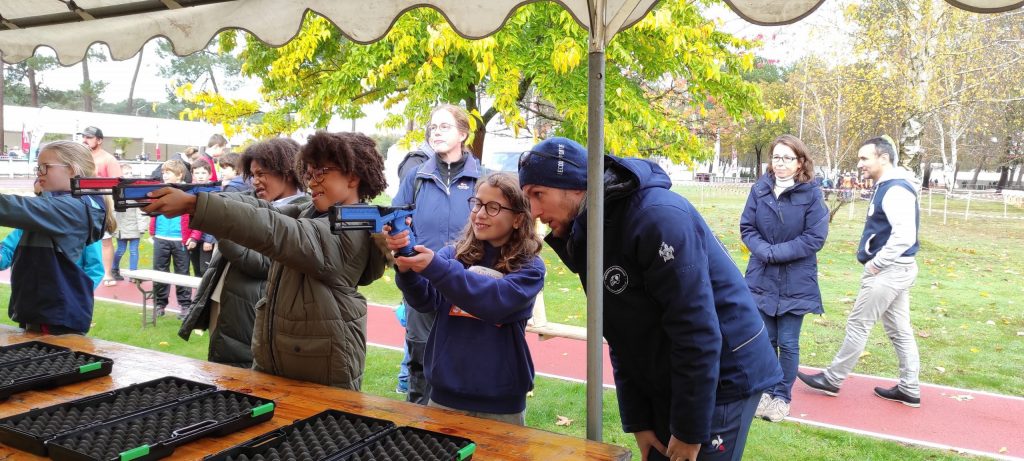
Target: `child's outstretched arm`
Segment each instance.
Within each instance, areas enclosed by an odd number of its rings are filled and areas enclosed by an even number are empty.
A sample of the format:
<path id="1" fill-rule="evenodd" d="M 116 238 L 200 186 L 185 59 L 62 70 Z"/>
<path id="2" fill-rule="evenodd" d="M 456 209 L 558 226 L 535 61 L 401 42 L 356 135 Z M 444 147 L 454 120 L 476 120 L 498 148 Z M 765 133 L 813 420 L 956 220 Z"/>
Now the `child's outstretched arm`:
<path id="1" fill-rule="evenodd" d="M 40 197 L 29 197 L 5 194 L 0 194 L 0 226 L 17 228 L 29 232 L 38 232 L 48 235 L 62 235 L 71 232 L 78 232 L 87 225 L 87 215 L 88 211 L 85 204 L 79 199 L 69 195 L 53 196 L 46 194 Z"/>
<path id="2" fill-rule="evenodd" d="M 20 241 L 23 231 L 20 229 L 13 229 L 1 243 L 0 241 L 0 270 L 5 270 L 10 268 L 13 262 L 13 254 L 17 245 Z"/>

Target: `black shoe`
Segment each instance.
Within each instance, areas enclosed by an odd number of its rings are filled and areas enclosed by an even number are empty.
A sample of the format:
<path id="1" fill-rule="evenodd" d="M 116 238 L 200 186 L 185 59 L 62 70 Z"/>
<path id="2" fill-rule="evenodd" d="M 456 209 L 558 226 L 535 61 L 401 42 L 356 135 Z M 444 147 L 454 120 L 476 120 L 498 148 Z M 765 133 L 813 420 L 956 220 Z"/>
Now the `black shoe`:
<path id="1" fill-rule="evenodd" d="M 124 281 L 126 279 L 119 273 L 114 273 L 113 276 L 114 280 L 120 281 Z"/>
<path id="2" fill-rule="evenodd" d="M 911 397 L 899 389 L 897 385 L 891 388 L 875 387 L 873 392 L 879 397 L 888 400 L 902 403 L 905 405 L 916 408 L 920 407 L 920 397 Z"/>
<path id="3" fill-rule="evenodd" d="M 797 374 L 799 378 L 803 383 L 812 388 L 831 396 L 837 396 L 840 390 L 839 387 L 833 385 L 828 382 L 823 373 L 809 375 L 798 371 Z"/>
<path id="4" fill-rule="evenodd" d="M 161 317 L 165 316 L 165 307 L 157 307 L 154 309 L 156 317 Z"/>

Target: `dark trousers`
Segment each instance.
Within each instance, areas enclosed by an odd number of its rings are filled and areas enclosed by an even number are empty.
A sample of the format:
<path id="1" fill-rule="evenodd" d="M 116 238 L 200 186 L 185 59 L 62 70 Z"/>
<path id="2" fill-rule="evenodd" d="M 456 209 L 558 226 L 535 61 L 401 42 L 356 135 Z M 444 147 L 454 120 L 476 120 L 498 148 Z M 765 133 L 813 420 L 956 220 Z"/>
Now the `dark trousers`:
<path id="1" fill-rule="evenodd" d="M 741 461 L 748 434 L 761 394 L 759 392 L 743 400 L 717 405 L 714 408 L 711 425 L 711 440 L 702 444 L 697 460 L 689 461 Z M 670 437 L 667 426 L 656 430 L 656 435 L 667 448 Z M 669 459 L 653 449 L 648 454 L 647 461 L 660 461 Z"/>
<path id="2" fill-rule="evenodd" d="M 772 347 L 776 351 L 783 373 L 783 381 L 767 391 L 770 396 L 782 399 L 788 403 L 792 400 L 791 391 L 795 381 L 799 365 L 799 341 L 804 315 L 786 314 L 774 317 L 761 313 Z"/>
<path id="3" fill-rule="evenodd" d="M 213 252 L 211 251 L 204 251 L 202 248 L 204 242 L 198 242 L 196 248 L 187 251 L 193 275 L 197 277 L 202 277 L 209 266 Z"/>
<path id="4" fill-rule="evenodd" d="M 153 269 L 170 273 L 170 268 L 172 261 L 174 267 L 173 274 L 188 275 L 188 257 L 183 243 L 179 240 L 166 240 L 154 237 L 153 256 Z M 165 284 L 153 282 L 154 306 L 159 311 L 165 308 L 168 302 L 169 286 Z M 187 311 L 191 305 L 192 290 L 188 287 L 176 286 L 176 292 L 178 303 L 183 312 Z"/>
<path id="5" fill-rule="evenodd" d="M 436 313 L 421 313 L 407 306 L 406 345 L 409 356 L 408 366 L 409 370 L 407 401 L 424 405 L 429 402 L 430 388 L 424 373 L 424 364 L 426 349 L 426 343 L 435 319 Z"/>

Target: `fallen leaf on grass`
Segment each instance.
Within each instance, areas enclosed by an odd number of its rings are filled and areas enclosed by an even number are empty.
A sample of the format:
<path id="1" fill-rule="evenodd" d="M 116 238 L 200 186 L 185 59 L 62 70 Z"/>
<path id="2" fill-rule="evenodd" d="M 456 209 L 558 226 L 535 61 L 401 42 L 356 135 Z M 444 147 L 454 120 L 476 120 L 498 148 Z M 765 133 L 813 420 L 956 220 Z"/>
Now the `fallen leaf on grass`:
<path id="1" fill-rule="evenodd" d="M 932 335 L 927 331 L 922 330 L 917 332 L 918 336 L 922 338 L 928 338 Z"/>
<path id="2" fill-rule="evenodd" d="M 992 320 L 989 320 L 985 322 L 987 325 L 995 325 L 996 323 Z"/>
<path id="3" fill-rule="evenodd" d="M 861 353 L 859 357 L 862 358 L 872 355 L 871 354 L 869 351 L 865 351 Z"/>
<path id="4" fill-rule="evenodd" d="M 534 397 L 534 393 L 533 391 L 529 391 L 527 394 L 527 397 L 530 398 Z"/>
<path id="5" fill-rule="evenodd" d="M 205 332 L 204 330 L 195 329 L 194 331 L 193 329 L 193 333 L 199 336 L 204 336 Z"/>
<path id="6" fill-rule="evenodd" d="M 971 347 L 970 352 L 974 353 L 978 353 L 980 350 L 977 348 L 972 348 Z"/>
<path id="7" fill-rule="evenodd" d="M 563 426 L 567 427 L 571 425 L 573 422 L 573 420 L 564 416 L 558 415 L 557 417 L 557 421 L 554 423 L 558 426 Z"/>
<path id="8" fill-rule="evenodd" d="M 559 288 L 559 291 L 564 292 L 568 292 L 571 291 L 567 288 Z"/>
<path id="9" fill-rule="evenodd" d="M 937 371 L 940 373 L 945 373 L 946 371 L 946 369 L 945 368 L 940 366 L 936 366 L 935 369 Z"/>
<path id="10" fill-rule="evenodd" d="M 1024 336 L 1024 331 L 1018 331 L 1017 334 L 1017 336 Z"/>
<path id="11" fill-rule="evenodd" d="M 165 347 L 169 346 L 169 343 L 165 341 L 161 341 L 158 346 Z"/>

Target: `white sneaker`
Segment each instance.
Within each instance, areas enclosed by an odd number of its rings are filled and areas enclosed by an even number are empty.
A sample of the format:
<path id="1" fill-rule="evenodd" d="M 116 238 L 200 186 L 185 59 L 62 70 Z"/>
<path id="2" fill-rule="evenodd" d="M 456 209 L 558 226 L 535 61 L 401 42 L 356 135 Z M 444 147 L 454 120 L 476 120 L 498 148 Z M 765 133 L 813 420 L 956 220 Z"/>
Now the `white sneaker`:
<path id="1" fill-rule="evenodd" d="M 765 411 L 764 419 L 765 419 L 771 422 L 781 422 L 790 414 L 790 404 L 779 398 L 773 398 Z"/>
<path id="2" fill-rule="evenodd" d="M 755 418 L 766 418 L 765 413 L 768 409 L 770 404 L 774 399 L 766 393 L 763 393 L 759 401 L 755 414 Z"/>

